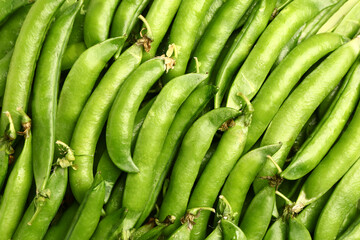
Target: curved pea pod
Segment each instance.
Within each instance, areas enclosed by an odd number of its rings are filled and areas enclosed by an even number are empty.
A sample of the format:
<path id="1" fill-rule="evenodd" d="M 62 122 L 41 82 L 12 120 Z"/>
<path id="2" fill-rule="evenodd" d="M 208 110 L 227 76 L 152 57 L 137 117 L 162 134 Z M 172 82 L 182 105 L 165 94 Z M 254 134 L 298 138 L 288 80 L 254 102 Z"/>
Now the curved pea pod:
<path id="1" fill-rule="evenodd" d="M 222 240 L 223 238 L 221 229 L 219 225 L 204 239 L 207 240 Z"/>
<path id="2" fill-rule="evenodd" d="M 359 239 L 360 235 L 360 220 L 359 215 L 356 220 L 348 227 L 344 233 L 340 235 L 337 239 L 342 240 L 355 240 Z"/>
<path id="3" fill-rule="evenodd" d="M 262 240 L 270 223 L 275 202 L 275 188 L 268 186 L 263 189 L 254 197 L 246 211 L 244 216 L 239 226 L 246 236 L 247 238 L 252 239 L 257 239 Z"/>
<path id="4" fill-rule="evenodd" d="M 87 48 L 84 42 L 80 42 L 76 43 L 68 44 L 68 45 L 64 52 L 61 65 L 61 69 L 62 71 L 71 69 L 71 68 L 74 64 L 76 61 Z"/>
<path id="5" fill-rule="evenodd" d="M 26 112 L 30 95 L 32 82 L 36 65 L 36 61 L 38 57 L 48 28 L 52 18 L 57 10 L 64 1 L 65 0 L 37 0 L 32 6 L 25 19 L 15 44 L 13 54 L 9 68 L 3 101 L 0 128 L 1 136 L 4 132 L 7 124 L 7 120 L 4 112 L 10 112 L 14 122 L 15 128 L 18 132 L 20 130 L 21 120 L 21 116 L 16 109 L 20 107 Z M 13 1 L 2 1 L 2 3 L 8 3 L 13 4 Z"/>
<path id="6" fill-rule="evenodd" d="M 111 239 L 111 237 L 113 233 L 116 228 L 122 221 L 125 217 L 127 213 L 127 211 L 125 208 L 121 208 L 107 215 L 100 221 L 94 233 L 91 238 L 93 240 L 98 240 Z"/>
<path id="7" fill-rule="evenodd" d="M 124 173 L 117 181 L 114 186 L 111 192 L 111 194 L 108 200 L 108 201 L 104 207 L 106 214 L 110 214 L 118 209 L 120 209 L 122 206 L 122 201 L 125 185 L 126 176 Z"/>
<path id="8" fill-rule="evenodd" d="M 77 59 L 66 78 L 60 93 L 56 115 L 55 125 L 56 131 L 55 135 L 56 139 L 68 144 L 69 144 L 77 121 L 91 93 L 99 75 L 107 63 L 123 43 L 125 39 L 121 37 L 107 40 L 88 49 Z"/>
<path id="9" fill-rule="evenodd" d="M 147 240 L 158 239 L 162 234 L 165 228 L 170 225 L 174 223 L 173 222 L 175 218 L 172 216 L 168 216 L 163 223 L 157 222 L 157 220 L 155 220 L 158 225 L 151 229 L 145 233 L 138 237 L 135 237 L 132 239 L 137 240 Z"/>
<path id="10" fill-rule="evenodd" d="M 352 206 L 350 210 L 346 215 L 340 227 L 338 232 L 338 236 L 341 236 L 344 232 L 346 230 L 353 224 L 360 215 L 359 213 L 358 204 L 356 204 Z"/>
<path id="11" fill-rule="evenodd" d="M 341 226 L 347 214 L 353 206 L 355 206 L 360 198 L 360 171 L 359 173 L 360 165 L 360 161 L 358 160 L 349 170 L 340 181 L 337 185 L 333 193 L 322 211 L 316 226 L 314 237 L 314 239 L 335 239 L 339 232 Z"/>
<path id="12" fill-rule="evenodd" d="M 21 112 L 22 122 L 24 129 L 25 142 L 22 151 L 9 175 L 0 205 L 0 230 L 1 234 L 0 239 L 10 239 L 15 231 L 18 224 L 21 219 L 31 185 L 33 176 L 32 165 L 32 137 L 30 128 L 31 124 L 30 120 L 22 110 Z"/>
<path id="13" fill-rule="evenodd" d="M 276 1 L 272 0 L 261 0 L 263 1 L 258 1 L 253 11 L 249 17 L 241 31 L 238 35 L 230 49 L 222 64 L 216 77 L 216 85 L 220 88 L 215 98 L 215 108 L 220 107 L 222 101 L 226 91 L 229 86 L 231 78 L 235 72 L 241 65 L 246 58 L 255 42 L 260 35 L 266 27 L 274 8 Z"/>
<path id="14" fill-rule="evenodd" d="M 221 193 L 229 202 L 235 214 L 234 221 L 236 225 L 239 221 L 240 215 L 245 198 L 251 184 L 260 170 L 264 165 L 267 159 L 267 156 L 275 154 L 281 146 L 281 144 L 275 144 L 255 149 L 242 156 L 237 163 L 230 173 L 222 189 Z"/>
<path id="15" fill-rule="evenodd" d="M 5 89 L 6 81 L 8 72 L 11 59 L 13 52 L 13 50 L 10 50 L 4 57 L 0 59 L 0 97 L 3 97 Z"/>
<path id="16" fill-rule="evenodd" d="M 289 228 L 288 239 L 291 240 L 311 240 L 312 238 L 309 232 L 304 225 L 295 218 L 290 218 L 289 223 Z"/>
<path id="17" fill-rule="evenodd" d="M 111 108 L 106 129 L 106 143 L 108 152 L 110 157 L 116 166 L 126 172 L 137 172 L 139 171 L 138 167 L 134 164 L 131 154 L 131 142 L 136 114 L 147 92 L 165 71 L 164 59 L 159 58 L 152 59 L 140 65 L 126 80 L 117 94 L 117 95 Z"/>
<path id="18" fill-rule="evenodd" d="M 9 0 L 5 1 L 1 1 L 0 6 L 0 26 L 4 23 L 9 16 L 18 9 L 35 1 L 33 0 Z"/>
<path id="19" fill-rule="evenodd" d="M 93 173 L 94 155 L 96 150 L 96 146 L 103 128 L 109 115 L 110 110 L 117 95 L 118 91 L 125 82 L 128 76 L 140 65 L 142 50 L 140 46 L 134 45 L 125 51 L 111 66 L 95 89 L 91 94 L 85 105 L 79 114 L 79 117 L 76 123 L 75 115 L 73 115 L 71 121 L 75 120 L 76 125 L 72 134 L 71 143 L 71 148 L 74 149 L 76 155 L 75 162 L 77 166 L 77 170 L 71 169 L 69 173 L 70 186 L 76 199 L 80 202 L 86 191 L 91 185 L 93 181 Z M 66 104 L 75 104 L 70 100 L 74 97 L 68 95 L 63 98 Z M 119 49 L 117 45 L 113 50 Z M 69 94 L 73 90 L 66 92 Z M 60 124 L 61 118 L 58 119 Z M 99 45 L 95 45 L 93 48 Z M 63 116 L 68 114 L 62 114 Z"/>
<path id="20" fill-rule="evenodd" d="M 167 228 L 165 234 L 174 230 L 179 224 L 180 217 L 185 213 L 188 203 L 191 191 L 197 176 L 201 162 L 207 151 L 218 128 L 226 121 L 239 116 L 240 112 L 231 108 L 217 108 L 205 114 L 194 123 L 185 135 L 171 174 L 169 186 L 161 206 L 160 208 L 159 217 L 160 220 L 165 219 L 166 216 L 171 215 L 176 217 L 175 223 Z"/>
<path id="21" fill-rule="evenodd" d="M 329 33 L 325 33 L 314 36 L 295 47 L 269 76 L 252 102 L 254 108 L 253 119 L 250 126 L 245 151 L 249 150 L 258 140 L 265 130 L 293 88 L 296 84 L 306 72 L 312 66 L 323 57 L 336 49 L 343 44 L 346 40 L 338 34 Z"/>
<path id="22" fill-rule="evenodd" d="M 276 163 L 282 168 L 296 137 L 310 117 L 323 100 L 340 81 L 345 75 L 355 61 L 360 51 L 360 38 L 356 38 L 336 50 L 328 57 L 313 71 L 302 81 L 290 95 L 283 104 L 272 120 L 270 125 L 266 131 L 260 145 L 266 145 L 278 142 L 284 143 L 281 148 L 273 157 Z M 271 176 L 275 174 L 277 170 L 273 163 L 269 162 L 264 167 L 259 174 L 259 177 L 264 176 Z M 255 193 L 267 184 L 265 180 L 257 179 L 254 184 Z M 337 68 L 341 65 L 341 69 Z"/>
<path id="23" fill-rule="evenodd" d="M 101 212 L 104 201 L 105 193 L 105 184 L 100 174 L 96 174 L 93 184 L 86 194 L 73 220 L 71 225 L 68 230 L 65 239 L 89 239 L 95 231 L 97 226 L 100 219 Z"/>
<path id="24" fill-rule="evenodd" d="M 328 111 L 311 135 L 302 146 L 299 151 L 292 160 L 290 164 L 281 174 L 282 177 L 292 180 L 301 178 L 315 168 L 317 164 L 321 161 L 338 137 L 355 108 L 359 98 L 360 92 L 360 60 L 357 60 L 347 75 L 348 81 L 345 80 L 345 87 L 339 94 L 338 100 L 331 105 Z M 327 131 L 332 128 L 331 132 Z"/>
<path id="25" fill-rule="evenodd" d="M 224 219 L 222 219 L 220 223 L 220 226 L 222 231 L 222 235 L 224 240 L 232 240 L 230 239 L 237 240 L 247 240 L 248 238 L 240 228 L 232 222 L 228 220 Z M 249 239 L 251 239 L 250 237 Z"/>
<path id="26" fill-rule="evenodd" d="M 264 240 L 286 240 L 287 238 L 287 233 L 288 225 L 286 221 L 282 218 L 281 217 L 277 219 L 268 230 L 265 235 Z"/>
<path id="27" fill-rule="evenodd" d="M 60 167 L 56 167 L 49 179 L 46 186 L 46 192 L 50 195 L 46 196 L 39 196 L 34 199 L 27 209 L 25 213 L 14 234 L 12 239 L 42 239 L 45 235 L 50 224 L 60 206 L 60 205 L 63 200 L 67 186 L 68 170 Z"/>
<path id="28" fill-rule="evenodd" d="M 360 3 L 357 3 L 342 20 L 338 26 L 337 26 L 333 32 L 346 36 L 350 38 L 353 38 L 360 28 L 360 20 L 359 16 L 360 12 Z"/>

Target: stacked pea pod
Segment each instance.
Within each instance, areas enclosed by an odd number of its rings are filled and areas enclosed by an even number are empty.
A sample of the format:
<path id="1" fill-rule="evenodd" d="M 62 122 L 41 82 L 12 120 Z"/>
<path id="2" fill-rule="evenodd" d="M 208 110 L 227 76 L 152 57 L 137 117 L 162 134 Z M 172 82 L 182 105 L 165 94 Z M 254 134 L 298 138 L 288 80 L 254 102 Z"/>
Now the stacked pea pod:
<path id="1" fill-rule="evenodd" d="M 0 92 L 1 103 L 0 136 L 0 239 L 360 239 L 360 223 L 358 203 L 360 199 L 359 125 L 360 109 L 360 0 L 193 0 L 9 0 L 0 2 Z"/>

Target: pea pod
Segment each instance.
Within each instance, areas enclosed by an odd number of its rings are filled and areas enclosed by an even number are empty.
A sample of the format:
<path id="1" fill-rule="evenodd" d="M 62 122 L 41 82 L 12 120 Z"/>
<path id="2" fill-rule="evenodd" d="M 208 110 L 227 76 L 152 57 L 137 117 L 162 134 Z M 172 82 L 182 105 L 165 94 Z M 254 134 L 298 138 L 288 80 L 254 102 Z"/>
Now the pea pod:
<path id="1" fill-rule="evenodd" d="M 312 238 L 309 232 L 304 225 L 295 218 L 290 218 L 289 223 L 289 230 L 288 239 L 291 240 L 311 240 Z"/>
<path id="2" fill-rule="evenodd" d="M 85 44 L 84 42 L 81 42 L 77 43 L 69 44 L 66 49 L 63 55 L 61 66 L 61 69 L 62 71 L 71 69 L 71 68 L 76 61 L 85 50 L 87 49 Z"/>
<path id="3" fill-rule="evenodd" d="M 360 13 L 360 3 L 356 3 L 358 4 L 354 5 L 347 15 L 343 18 L 339 25 L 334 29 L 334 32 L 350 38 L 353 38 L 360 28 L 360 18 L 358 17 Z"/>
<path id="4" fill-rule="evenodd" d="M 69 175 L 70 183 L 72 191 L 76 199 L 80 201 L 89 187 L 90 187 L 93 181 L 93 165 L 96 146 L 102 130 L 108 117 L 110 110 L 118 91 L 129 75 L 139 66 L 141 59 L 141 53 L 142 49 L 140 46 L 134 45 L 127 50 L 117 59 L 106 73 L 87 101 L 80 114 L 75 126 L 71 141 L 71 148 L 74 149 L 76 156 L 75 163 L 77 166 L 77 170 L 71 169 Z M 68 104 L 74 104 L 71 100 L 72 96 L 66 94 L 70 94 L 73 90 L 68 88 L 70 91 L 64 93 L 64 101 Z M 72 120 L 76 120 L 74 114 Z M 112 49 L 114 52 L 118 47 Z M 58 119 L 60 124 L 61 118 Z"/>
<path id="5" fill-rule="evenodd" d="M 228 220 L 224 219 L 222 219 L 220 223 L 221 228 L 222 232 L 223 239 L 228 240 L 232 239 L 237 240 L 247 240 L 248 238 L 240 228 L 232 222 Z M 250 237 L 249 239 L 251 239 Z"/>
<path id="6" fill-rule="evenodd" d="M 31 125 L 31 121 L 23 111 L 19 111 L 22 117 L 22 124 L 24 128 L 24 132 L 25 142 L 22 151 L 9 175 L 0 205 L 0 230 L 1 234 L 0 239 L 10 239 L 15 231 L 18 224 L 21 219 L 31 185 L 33 176 L 32 165 L 32 139 L 30 127 Z"/>
<path id="7" fill-rule="evenodd" d="M 112 160 L 117 167 L 127 172 L 138 172 L 139 170 L 133 161 L 131 154 L 131 142 L 136 114 L 147 92 L 152 86 L 161 76 L 165 71 L 164 59 L 158 58 L 156 59 L 152 59 L 142 64 L 128 77 L 119 91 L 116 97 L 109 113 L 109 118 L 106 131 L 106 142 L 109 155 Z M 144 76 L 148 76 L 145 79 Z"/>
<path id="8" fill-rule="evenodd" d="M 333 102 L 337 101 L 338 98 L 337 98 L 341 89 L 339 88 L 345 85 L 346 85 L 343 80 L 342 82 L 339 83 L 323 101 L 319 106 L 317 110 L 317 114 L 320 119 L 323 117 L 330 107 Z"/>
<path id="9" fill-rule="evenodd" d="M 353 205 L 348 213 L 346 213 L 346 215 L 340 227 L 338 232 L 338 236 L 341 236 L 344 232 L 345 231 L 354 223 L 360 214 L 359 213 L 358 204 L 354 204 L 356 205 Z"/>
<path id="10" fill-rule="evenodd" d="M 114 186 L 111 192 L 111 194 L 108 200 L 108 201 L 104 207 L 106 214 L 108 215 L 122 207 L 122 202 L 123 194 L 125 186 L 126 175 L 124 173 L 117 181 Z"/>
<path id="11" fill-rule="evenodd" d="M 360 38 L 357 38 L 342 46 L 335 51 L 328 57 L 313 71 L 301 82 L 286 100 L 276 114 L 267 130 L 266 131 L 262 140 L 261 145 L 266 145 L 275 143 L 279 141 L 283 143 L 282 147 L 273 157 L 276 163 L 282 168 L 297 135 L 310 117 L 323 100 L 340 81 L 355 61 L 360 51 Z M 264 167 L 259 174 L 259 176 L 271 176 L 275 174 L 277 170 L 273 164 L 269 162 Z M 255 193 L 266 184 L 266 181 L 258 179 L 254 184 Z M 342 66 L 341 70 L 336 67 L 340 65 Z"/>
<path id="12" fill-rule="evenodd" d="M 338 239 L 341 240 L 354 240 L 359 239 L 360 235 L 360 218 L 358 217 L 349 227 L 344 233 L 340 235 Z"/>
<path id="13" fill-rule="evenodd" d="M 286 221 L 281 217 L 277 219 L 268 230 L 264 238 L 264 240 L 286 240 L 287 238 L 287 232 L 288 226 Z"/>
<path id="14" fill-rule="evenodd" d="M 207 240 L 222 240 L 223 238 L 220 226 L 219 225 L 204 239 Z"/>
<path id="15" fill-rule="evenodd" d="M 0 97 L 3 97 L 5 89 L 6 81 L 9 67 L 11 58 L 13 53 L 13 50 L 10 50 L 4 57 L 0 59 Z"/>
<path id="16" fill-rule="evenodd" d="M 91 238 L 93 240 L 97 240 L 110 239 L 111 236 L 116 227 L 125 217 L 127 213 L 127 209 L 121 208 L 109 214 L 104 218 L 100 221 L 94 233 Z"/>
<path id="17" fill-rule="evenodd" d="M 9 0 L 5 1 L 2 1 L 0 4 L 0 25 L 2 25 L 10 15 L 18 9 L 35 1 L 33 0 Z"/>
<path id="18" fill-rule="evenodd" d="M 242 66 L 230 88 L 226 106 L 240 109 L 243 101 L 238 95 L 239 92 L 246 96 L 250 100 L 255 96 L 265 79 L 282 48 L 300 27 L 314 16 L 323 8 L 332 3 L 334 1 L 321 1 L 308 0 L 304 1 L 293 1 L 283 10 L 279 14 L 269 25 L 258 40 L 256 45 L 251 52 Z"/>

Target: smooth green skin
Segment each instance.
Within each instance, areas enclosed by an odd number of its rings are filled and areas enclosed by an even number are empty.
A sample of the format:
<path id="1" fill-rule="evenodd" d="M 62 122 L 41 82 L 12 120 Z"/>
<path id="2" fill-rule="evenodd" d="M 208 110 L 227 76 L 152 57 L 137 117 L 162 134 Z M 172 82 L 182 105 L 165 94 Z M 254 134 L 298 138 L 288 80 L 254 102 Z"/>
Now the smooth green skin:
<path id="1" fill-rule="evenodd" d="M 143 61 L 146 61 L 155 56 L 158 48 L 166 33 L 180 5 L 183 0 L 154 0 L 145 18 L 147 21 L 151 29 L 153 42 L 151 44 L 151 48 L 149 52 L 143 51 Z"/>
<path id="2" fill-rule="evenodd" d="M 349 212 L 346 215 L 343 222 L 342 223 L 340 227 L 338 232 L 338 236 L 341 236 L 356 220 L 360 215 L 359 213 L 358 204 L 354 204 L 356 205 L 353 205 Z"/>
<path id="3" fill-rule="evenodd" d="M 246 236 L 250 239 L 258 240 L 262 240 L 270 223 L 275 202 L 275 188 L 268 186 L 260 191 L 258 194 L 256 194 L 246 211 L 244 216 L 239 226 Z"/>
<path id="4" fill-rule="evenodd" d="M 73 44 L 74 43 L 84 42 L 84 24 L 85 16 L 90 0 L 83 0 L 84 5 L 83 3 L 82 11 L 79 12 L 76 17 L 74 24 L 73 29 L 70 36 L 69 42 L 69 46 Z M 67 2 L 65 1 L 63 5 L 63 7 L 66 3 L 68 4 L 77 0 L 68 0 Z"/>
<path id="5" fill-rule="evenodd" d="M 36 0 L 1 0 L 0 3 L 0 25 L 4 24 L 7 19 L 11 15 L 18 9 L 35 1 Z"/>
<path id="6" fill-rule="evenodd" d="M 207 240 L 220 240 L 224 239 L 222 237 L 222 232 L 220 227 L 219 225 L 204 239 Z"/>
<path id="7" fill-rule="evenodd" d="M 196 180 L 201 162 L 210 146 L 216 132 L 221 125 L 226 121 L 239 116 L 240 112 L 234 109 L 228 108 L 217 108 L 205 114 L 196 121 L 187 132 L 183 140 L 171 174 L 169 186 L 160 208 L 159 217 L 160 221 L 164 219 L 169 215 L 172 215 L 176 217 L 175 223 L 167 228 L 166 231 L 167 235 L 179 226 L 181 216 L 185 214 L 187 207 L 191 191 Z"/>
<path id="8" fill-rule="evenodd" d="M 246 116 L 242 115 L 235 120 L 236 125 L 228 129 L 223 135 L 213 155 L 207 164 L 196 185 L 190 198 L 188 208 L 202 207 L 211 207 L 213 206 L 222 187 L 227 177 L 240 157 L 243 151 L 246 142 L 247 130 Z M 191 235 L 192 235 L 192 239 L 203 239 L 206 234 L 208 222 L 210 215 L 209 211 L 205 211 L 200 213 L 193 228 Z"/>
<path id="9" fill-rule="evenodd" d="M 134 238 L 134 240 L 149 240 L 158 239 L 161 235 L 163 231 L 166 227 L 166 225 L 158 225 L 150 230 L 139 237 L 138 238 Z"/>
<path id="10" fill-rule="evenodd" d="M 313 233 L 315 229 L 316 225 L 318 219 L 320 214 L 331 195 L 333 192 L 331 188 L 330 190 L 317 200 L 309 205 L 304 209 L 300 212 L 300 214 L 296 217 L 299 221 L 301 223 L 307 228 L 310 233 Z"/>
<path id="11" fill-rule="evenodd" d="M 333 32 L 346 36 L 350 38 L 353 38 L 360 28 L 360 20 L 359 16 L 360 12 L 360 3 L 357 3 L 349 12 L 343 19 Z"/>
<path id="12" fill-rule="evenodd" d="M 39 210 L 36 217 L 31 221 L 37 209 L 35 203 L 36 197 L 32 202 L 27 209 L 12 238 L 13 239 L 18 239 L 22 240 L 29 239 L 42 239 L 45 235 L 49 226 L 61 204 L 63 200 L 66 191 L 68 175 L 68 170 L 57 167 L 52 174 L 49 179 L 45 188 L 50 190 L 50 198 L 46 199 L 45 200 L 42 207 L 39 206 Z M 30 220 L 32 225 L 29 225 Z"/>
<path id="13" fill-rule="evenodd" d="M 57 103 L 61 63 L 62 56 L 66 47 L 72 28 L 76 14 L 80 10 L 81 4 L 78 2 L 71 6 L 59 16 L 49 29 L 47 36 L 44 42 L 40 57 L 38 61 L 35 75 L 31 101 L 32 111 L 32 123 L 33 139 L 34 143 L 33 148 L 33 169 L 36 186 L 37 191 L 42 191 L 45 187 L 49 178 L 54 155 L 55 145 L 55 123 Z"/>
<path id="14" fill-rule="evenodd" d="M 3 195 L 1 200 L 0 211 L 0 233 L 1 231 L 0 240 L 10 240 L 17 227 L 21 219 L 26 203 L 27 198 L 29 193 L 32 182 L 33 177 L 32 164 L 32 138 L 30 132 L 29 135 L 25 140 L 24 146 L 20 155 L 16 160 L 15 164 L 9 175 Z"/>
<path id="15" fill-rule="evenodd" d="M 279 142 L 283 143 L 281 148 L 273 157 L 275 162 L 281 167 L 283 167 L 288 154 L 297 136 L 310 117 L 323 100 L 342 79 L 355 61 L 360 51 L 360 38 L 357 38 L 342 46 L 335 51 L 328 57 L 300 83 L 283 104 L 272 120 L 263 137 L 260 145 L 267 145 Z M 272 176 L 278 171 L 272 162 L 267 162 L 258 177 L 265 176 Z M 261 189 L 268 181 L 257 179 L 254 184 L 255 193 Z M 338 66 L 343 66 L 339 70 Z"/>
<path id="16" fill-rule="evenodd" d="M 68 207 L 62 215 L 58 222 L 50 226 L 46 233 L 44 237 L 45 240 L 62 240 L 65 238 L 67 231 L 71 224 L 72 220 L 74 217 L 76 213 L 79 206 L 75 201 L 70 207 Z"/>
<path id="17" fill-rule="evenodd" d="M 31 87 L 36 65 L 36 61 L 39 55 L 47 30 L 50 25 L 53 16 L 64 0 L 37 0 L 32 6 L 23 24 L 14 47 L 14 50 L 9 69 L 2 106 L 2 110 L 0 126 L 0 130 L 1 136 L 4 132 L 7 124 L 7 119 L 4 112 L 9 111 L 14 121 L 16 131 L 20 131 L 21 117 L 16 109 L 20 107 L 26 112 L 28 105 Z"/>
<path id="18" fill-rule="evenodd" d="M 360 220 L 359 215 L 354 221 L 343 234 L 340 235 L 339 240 L 355 240 L 359 239 L 360 235 Z"/>
<path id="19" fill-rule="evenodd" d="M 287 238 L 287 228 L 288 228 L 287 224 L 282 218 L 278 218 L 272 225 L 268 230 L 264 238 L 264 240 L 286 240 Z"/>
<path id="20" fill-rule="evenodd" d="M 184 74 L 194 46 L 198 30 L 207 12 L 211 5 L 214 0 L 183 0 L 179 8 L 171 29 L 169 41 L 168 40 L 169 44 L 174 44 L 177 48 L 177 52 L 178 56 L 175 58 L 176 64 L 173 69 L 172 69 L 165 75 L 163 79 L 164 83 L 168 82 L 175 77 L 180 76 Z"/>
<path id="21" fill-rule="evenodd" d="M 235 29 L 238 29 L 244 26 L 244 25 L 248 20 L 251 15 L 252 14 L 253 14 L 255 7 L 258 6 L 259 0 L 256 0 L 252 2 L 252 3 L 241 18 L 238 23 Z"/>
<path id="22" fill-rule="evenodd" d="M 3 58 L 8 52 L 12 50 L 14 46 L 19 33 L 25 19 L 30 9 L 31 5 L 30 5 L 23 7 L 18 10 L 8 19 L 4 25 L 0 27 L 0 37 L 1 35 L 0 44 L 0 58 Z"/>
<path id="23" fill-rule="evenodd" d="M 61 91 L 58 103 L 55 126 L 56 130 L 55 138 L 69 145 L 77 121 L 92 91 L 98 77 L 106 64 L 124 42 L 124 38 L 119 37 L 107 40 L 88 49 L 77 59 L 67 76 Z"/>
<path id="24" fill-rule="evenodd" d="M 12 55 L 13 54 L 13 50 L 10 50 L 4 57 L 0 59 L 0 97 L 3 97 L 4 94 L 7 77 L 8 72 Z"/>
<path id="25" fill-rule="evenodd" d="M 61 66 L 61 69 L 62 71 L 71 69 L 71 68 L 74 64 L 76 61 L 87 48 L 84 42 L 80 42 L 76 43 L 68 44 L 68 45 L 63 55 Z"/>
<path id="26" fill-rule="evenodd" d="M 181 105 L 196 87 L 208 77 L 204 74 L 186 74 L 175 79 L 164 87 L 159 94 L 148 113 L 145 119 L 139 134 L 135 148 L 133 160 L 140 171 L 139 173 L 128 173 L 123 200 L 123 206 L 127 208 L 138 216 L 134 217 L 130 216 L 129 221 L 134 225 L 138 220 L 142 212 L 144 211 L 148 201 L 151 197 L 153 185 L 153 171 L 157 163 L 168 132 L 177 112 Z"/>
<path id="27" fill-rule="evenodd" d="M 111 194 L 107 203 L 104 207 L 106 214 L 108 215 L 122 207 L 122 200 L 125 187 L 125 184 L 126 176 L 124 173 L 117 181 L 114 186 L 111 192 Z"/>
<path id="28" fill-rule="evenodd" d="M 134 240 L 139 238 L 146 234 L 148 232 L 152 230 L 156 225 L 155 221 L 150 220 L 145 224 L 140 227 L 141 228 L 136 229 L 136 231 L 132 233 L 131 234 L 131 238 L 134 239 Z"/>
<path id="29" fill-rule="evenodd" d="M 340 86 L 347 85 L 343 82 L 345 81 L 343 81 L 339 83 L 331 92 L 323 101 L 319 106 L 317 110 L 317 114 L 319 119 L 322 119 L 332 104 L 334 102 L 338 100 L 338 96 L 340 92 Z"/>
<path id="30" fill-rule="evenodd" d="M 190 230 L 187 223 L 186 223 L 182 225 L 175 230 L 168 239 L 169 240 L 190 240 L 191 238 L 190 236 L 191 232 L 191 228 Z"/>
<path id="31" fill-rule="evenodd" d="M 110 239 L 111 236 L 116 226 L 123 220 L 126 215 L 127 211 L 123 208 L 121 208 L 108 215 L 100 221 L 94 233 L 91 238 L 93 240 L 101 240 Z"/>
<path id="32" fill-rule="evenodd" d="M 199 68 L 199 72 L 203 73 L 207 73 L 211 74 L 216 61 L 219 56 L 221 51 L 224 47 L 227 40 L 235 29 L 237 24 L 251 4 L 254 0 L 227 0 L 219 9 L 216 13 L 211 21 L 207 27 L 196 49 L 193 54 L 198 60 L 200 64 Z M 194 59 L 193 59 L 190 64 L 188 71 L 192 72 L 196 70 L 196 63 Z"/>
<path id="33" fill-rule="evenodd" d="M 360 174 L 359 169 L 360 165 L 360 161 L 357 161 L 344 176 L 340 181 L 336 187 L 333 193 L 322 211 L 316 226 L 314 237 L 314 239 L 335 239 L 339 232 L 341 226 L 347 214 L 353 206 L 355 206 L 360 198 Z"/>
<path id="34" fill-rule="evenodd" d="M 121 0 L 109 0 L 105 1 L 101 0 L 91 0 L 89 4 L 85 15 L 84 26 L 84 42 L 88 48 L 107 39 L 109 34 L 111 21 L 112 21 L 115 11 L 120 1 Z"/>
<path id="35" fill-rule="evenodd" d="M 97 166 L 97 168 L 96 172 L 100 172 L 105 182 L 105 196 L 104 203 L 107 203 L 109 199 L 110 195 L 115 184 L 121 173 L 121 170 L 116 167 L 111 160 L 106 150 L 105 150 L 102 155 Z"/>
<path id="36" fill-rule="evenodd" d="M 131 146 L 135 120 L 140 105 L 149 90 L 163 74 L 165 70 L 164 60 L 160 58 L 154 58 L 140 65 L 126 80 L 117 94 L 110 111 L 106 128 L 106 143 L 109 156 L 117 167 L 126 172 L 137 172 L 139 171 L 138 167 L 134 164 L 131 152 Z"/>
<path id="37" fill-rule="evenodd" d="M 251 50 L 256 41 L 266 27 L 274 8 L 276 0 L 263 0 L 258 3 L 249 17 L 241 31 L 235 40 L 223 62 L 219 71 L 216 77 L 216 86 L 220 88 L 215 98 L 215 108 L 219 108 L 221 104 L 226 91 L 230 85 L 232 77 L 237 69 L 239 68 L 246 58 Z"/>
<path id="38" fill-rule="evenodd" d="M 222 230 L 222 235 L 224 240 L 243 240 L 252 239 L 244 234 L 244 232 L 239 227 L 229 220 L 223 219 L 222 219 L 220 223 L 220 226 Z"/>
<path id="39" fill-rule="evenodd" d="M 118 91 L 125 82 L 128 77 L 139 65 L 141 60 L 142 50 L 140 46 L 134 45 L 124 52 L 111 66 L 94 90 L 86 103 L 82 110 L 72 134 L 71 143 L 71 147 L 75 152 L 75 162 L 73 163 L 77 165 L 77 170 L 71 169 L 69 173 L 70 185 L 73 193 L 78 202 L 81 202 L 82 198 L 93 182 L 93 174 L 94 155 L 96 150 L 96 146 L 102 130 L 109 115 L 110 110 L 117 95 Z M 70 95 L 68 99 L 68 104 L 71 103 Z M 70 92 L 74 92 L 72 88 Z"/>
<path id="40" fill-rule="evenodd" d="M 289 228 L 288 239 L 291 240 L 311 240 L 312 238 L 309 232 L 305 226 L 295 218 L 291 218 L 289 221 Z"/>
<path id="41" fill-rule="evenodd" d="M 203 85 L 194 90 L 179 109 L 168 132 L 161 152 L 157 160 L 156 166 L 153 170 L 154 174 L 153 179 L 153 190 L 151 194 L 151 198 L 148 202 L 146 207 L 139 220 L 137 226 L 141 225 L 151 212 L 155 204 L 159 194 L 163 186 L 164 181 L 172 165 L 177 152 L 178 152 L 181 142 L 184 136 L 193 123 L 203 110 L 212 97 L 214 96 L 217 90 L 215 86 L 209 85 Z"/>
<path id="42" fill-rule="evenodd" d="M 324 7 L 334 1 L 296 0 L 291 3 L 283 10 L 279 14 L 269 25 L 258 40 L 256 45 L 250 53 L 238 73 L 230 89 L 227 101 L 226 106 L 240 109 L 244 101 L 238 96 L 239 91 L 250 100 L 255 96 L 265 79 L 282 48 L 302 25 L 313 17 Z"/>
<path id="43" fill-rule="evenodd" d="M 255 149 L 249 152 L 240 158 L 230 173 L 222 189 L 221 194 L 227 199 L 235 214 L 234 221 L 235 224 L 238 224 L 242 207 L 251 184 L 260 170 L 268 160 L 267 159 L 268 155 L 272 156 L 278 151 L 282 144 L 275 144 Z"/>
<path id="44" fill-rule="evenodd" d="M 330 106 L 330 111 L 322 119 L 312 134 L 307 139 L 293 159 L 290 164 L 281 174 L 282 177 L 292 180 L 298 179 L 304 176 L 316 167 L 329 150 L 341 133 L 351 114 L 356 107 L 360 94 L 360 60 L 357 60 L 353 66 L 353 71 L 350 70 L 348 76 L 350 78 L 337 102 L 334 102 L 333 106 Z"/>
<path id="45" fill-rule="evenodd" d="M 245 151 L 249 150 L 257 141 L 266 129 L 271 121 L 278 111 L 283 103 L 290 93 L 293 88 L 310 67 L 323 57 L 336 49 L 344 43 L 344 38 L 339 35 L 331 33 L 326 33 L 322 34 L 316 35 L 310 39 L 305 41 L 300 44 L 290 53 L 287 56 L 270 75 L 252 102 L 254 108 L 253 119 L 250 126 Z"/>
<path id="46" fill-rule="evenodd" d="M 74 218 L 65 238 L 63 238 L 67 240 L 72 239 L 89 239 L 95 231 L 99 221 L 104 201 L 105 193 L 105 184 L 100 174 L 96 174 L 93 185 L 87 192 Z"/>

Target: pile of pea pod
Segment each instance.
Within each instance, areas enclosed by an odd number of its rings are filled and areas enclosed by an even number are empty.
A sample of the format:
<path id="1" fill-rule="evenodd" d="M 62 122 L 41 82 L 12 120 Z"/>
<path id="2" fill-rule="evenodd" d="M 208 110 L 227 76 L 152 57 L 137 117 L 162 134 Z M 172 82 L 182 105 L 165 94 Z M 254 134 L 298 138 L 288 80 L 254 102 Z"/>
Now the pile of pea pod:
<path id="1" fill-rule="evenodd" d="M 360 0 L 6 0 L 0 1 L 0 240 L 64 240 L 110 239 L 133 240 L 231 240 L 334 240 L 360 240 Z"/>

